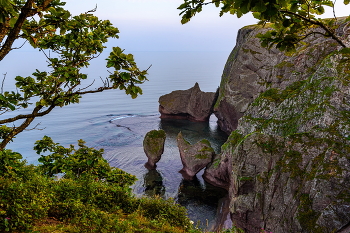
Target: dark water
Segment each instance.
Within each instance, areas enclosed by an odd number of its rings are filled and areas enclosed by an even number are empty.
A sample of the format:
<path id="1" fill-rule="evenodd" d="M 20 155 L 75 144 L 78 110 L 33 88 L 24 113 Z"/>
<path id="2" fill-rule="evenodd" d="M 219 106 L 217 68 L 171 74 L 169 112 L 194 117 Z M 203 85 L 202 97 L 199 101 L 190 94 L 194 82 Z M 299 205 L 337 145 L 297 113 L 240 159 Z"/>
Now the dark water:
<path id="1" fill-rule="evenodd" d="M 208 139 L 216 152 L 220 153 L 220 147 L 225 141 L 227 137 L 216 125 L 216 119 L 213 115 L 210 122 L 205 123 L 201 122 L 192 122 L 184 120 L 159 119 L 159 115 L 121 115 L 116 116 L 110 115 L 109 125 L 105 130 L 109 132 L 102 138 L 96 141 L 94 147 L 105 149 L 105 157 L 111 164 L 137 176 L 138 180 L 133 187 L 134 193 L 139 196 L 144 195 L 152 196 L 157 195 L 167 198 L 173 198 L 179 203 L 187 208 L 189 216 L 194 222 L 205 228 L 212 228 L 215 224 L 215 219 L 217 212 L 218 202 L 227 195 L 225 190 L 215 187 L 205 182 L 202 178 L 203 171 L 197 174 L 197 178 L 192 181 L 187 181 L 183 180 L 182 176 L 178 171 L 182 169 L 182 165 L 176 141 L 177 134 L 181 131 L 186 139 L 191 143 L 195 143 L 203 138 Z M 165 149 L 161 159 L 157 164 L 156 170 L 147 170 L 143 165 L 148 161 L 143 151 L 142 142 L 145 134 L 152 129 L 161 129 L 165 130 L 167 137 L 165 144 Z"/>
<path id="2" fill-rule="evenodd" d="M 201 227 L 210 229 L 214 225 L 218 207 L 227 193 L 223 190 L 212 186 L 203 181 L 201 171 L 193 182 L 184 181 L 179 171 L 182 167 L 180 156 L 176 143 L 176 136 L 181 131 L 188 142 L 195 143 L 204 138 L 208 139 L 218 154 L 227 136 L 217 128 L 216 119 L 213 115 L 208 123 L 198 123 L 182 120 L 160 120 L 158 110 L 158 97 L 174 90 L 184 90 L 193 86 L 195 82 L 198 82 L 202 90 L 215 92 L 220 83 L 220 78 L 228 53 L 220 52 L 134 52 L 136 61 L 141 68 L 146 68 L 152 64 L 148 77 L 149 81 L 142 86 L 144 94 L 133 101 L 121 91 L 110 91 L 84 96 L 80 104 L 67 106 L 63 108 L 54 109 L 49 115 L 36 119 L 31 127 L 35 129 L 21 133 L 7 148 L 20 152 L 29 163 L 36 164 L 38 156 L 32 149 L 35 141 L 40 139 L 45 135 L 52 137 L 54 141 L 66 146 L 76 143 L 78 139 L 84 139 L 88 146 L 105 149 L 105 157 L 111 164 L 137 176 L 138 180 L 132 188 L 136 196 L 147 195 L 159 195 L 165 198 L 173 198 L 179 203 L 187 208 L 189 216 L 196 224 L 199 220 Z M 4 90 L 14 90 L 13 78 L 17 75 L 29 76 L 37 68 L 42 71 L 48 68 L 41 67 L 45 60 L 40 53 L 14 51 L 12 55 L 1 62 L 0 74 L 7 73 L 4 85 Z M 154 129 L 165 129 L 167 136 L 164 153 L 155 170 L 149 172 L 144 166 L 147 159 L 144 153 L 142 145 L 143 138 L 146 133 Z M 87 72 L 95 81 L 96 86 L 100 76 L 104 77 L 108 75 L 104 64 L 104 59 L 100 59 L 92 64 Z M 18 112 L 1 115 L 1 119 L 17 114 Z M 18 64 L 23 64 L 19 68 Z"/>

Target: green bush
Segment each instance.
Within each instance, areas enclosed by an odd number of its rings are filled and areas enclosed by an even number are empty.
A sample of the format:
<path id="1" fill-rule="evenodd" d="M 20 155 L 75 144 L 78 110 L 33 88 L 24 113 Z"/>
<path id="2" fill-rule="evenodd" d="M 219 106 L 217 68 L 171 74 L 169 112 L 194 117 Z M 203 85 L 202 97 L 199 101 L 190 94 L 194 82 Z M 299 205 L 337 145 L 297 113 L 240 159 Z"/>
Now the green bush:
<path id="1" fill-rule="evenodd" d="M 21 179 L 18 177 L 13 178 L 7 177 L 0 177 L 0 219 L 4 221 L 0 221 L 0 231 L 10 231 L 14 230 L 19 231 L 24 231 L 30 229 L 35 221 L 46 216 L 52 204 L 52 197 L 54 194 L 50 188 L 52 185 L 53 180 L 38 173 L 33 166 L 29 166 L 30 170 L 28 167 L 24 167 L 25 172 L 21 171 L 27 179 Z"/>
<path id="2" fill-rule="evenodd" d="M 51 177 L 62 172 L 65 177 L 75 179 L 88 174 L 96 179 L 102 180 L 110 183 L 114 183 L 119 186 L 128 187 L 136 181 L 136 177 L 125 172 L 120 169 L 112 167 L 109 164 L 103 157 L 103 149 L 97 150 L 86 146 L 84 140 L 79 140 L 78 143 L 79 148 L 76 150 L 72 144 L 69 148 L 65 148 L 57 143 L 54 143 L 50 137 L 45 136 L 42 140 L 37 141 L 34 148 L 41 156 L 38 161 L 42 163 L 39 167 L 46 175 Z M 40 154 L 44 152 L 49 152 L 52 154 L 46 155 Z"/>
<path id="3" fill-rule="evenodd" d="M 190 223 L 185 208 L 175 204 L 173 200 L 164 200 L 160 198 L 135 198 L 129 187 L 136 180 L 135 176 L 129 174 L 119 169 L 111 167 L 102 156 L 103 151 L 86 147 L 83 141 L 79 141 L 79 148 L 75 149 L 73 145 L 66 149 L 47 137 L 37 142 L 35 148 L 41 156 L 39 160 L 42 163 L 37 166 L 27 165 L 20 154 L 9 150 L 0 151 L 0 232 L 28 232 L 32 231 L 41 232 L 154 232 L 197 232 Z"/>
<path id="4" fill-rule="evenodd" d="M 139 209 L 144 216 L 150 219 L 156 219 L 162 222 L 169 222 L 171 225 L 176 226 L 188 228 L 190 227 L 190 223 L 187 217 L 187 213 L 185 208 L 175 203 L 173 199 L 164 200 L 159 197 L 150 198 L 144 197 L 140 201 Z"/>
<path id="5" fill-rule="evenodd" d="M 26 161 L 21 161 L 22 157 L 21 153 L 14 152 L 11 150 L 6 149 L 4 150 L 0 150 L 0 177 L 13 177 L 11 178 L 20 177 L 24 177 L 27 173 L 23 170 L 26 170 Z"/>

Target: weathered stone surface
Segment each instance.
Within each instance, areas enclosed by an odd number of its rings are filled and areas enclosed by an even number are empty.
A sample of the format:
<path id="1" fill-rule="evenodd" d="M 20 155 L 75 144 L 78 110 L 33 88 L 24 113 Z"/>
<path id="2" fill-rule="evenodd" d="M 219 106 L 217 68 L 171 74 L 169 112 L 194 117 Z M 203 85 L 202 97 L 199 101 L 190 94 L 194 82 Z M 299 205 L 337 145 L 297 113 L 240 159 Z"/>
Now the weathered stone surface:
<path id="1" fill-rule="evenodd" d="M 179 171 L 185 179 L 191 180 L 196 174 L 210 163 L 215 153 L 211 146 L 209 141 L 204 139 L 200 141 L 193 145 L 186 141 L 183 136 L 181 132 L 177 135 L 177 141 L 183 167 L 183 169 Z"/>
<path id="2" fill-rule="evenodd" d="M 244 51 L 239 48 L 234 61 L 227 62 L 233 66 L 248 57 L 261 56 L 260 58 L 269 59 L 269 53 L 275 53 L 276 61 L 269 71 L 264 69 L 269 65 L 260 63 L 261 67 L 256 70 L 259 81 L 252 81 L 251 90 L 259 90 L 246 95 L 244 87 L 247 83 L 238 88 L 239 81 L 249 77 L 247 67 L 243 66 L 234 68 L 226 66 L 225 70 L 232 68 L 231 72 L 236 71 L 236 80 L 226 80 L 224 75 L 216 108 L 220 111 L 220 104 L 224 104 L 226 113 L 222 114 L 225 124 L 231 120 L 225 118 L 232 116 L 234 111 L 241 115 L 234 126 L 227 127 L 228 132 L 236 127 L 222 147 L 222 153 L 216 156 L 210 167 L 206 169 L 204 177 L 207 181 L 220 186 L 229 186 L 230 210 L 233 222 L 248 233 L 259 232 L 262 227 L 267 231 L 283 233 L 296 232 L 350 232 L 350 71 L 350 57 L 347 52 L 323 38 L 315 37 L 313 41 L 308 41 L 307 47 L 302 47 L 292 56 L 281 59 L 284 55 L 274 50 L 261 54 Z M 251 31 L 239 36 L 247 38 L 260 31 Z M 258 84 L 265 76 L 270 82 L 266 85 Z M 257 63 L 253 60 L 244 64 L 256 67 Z M 348 38 L 347 44 L 349 44 L 349 34 L 343 34 L 343 38 Z M 341 26 L 338 30 L 349 32 Z M 276 77 L 283 74 L 283 78 Z"/>
<path id="3" fill-rule="evenodd" d="M 202 92 L 199 87 L 198 82 L 193 87 L 187 90 L 178 90 L 162 96 L 159 99 L 159 111 L 161 114 L 161 118 L 168 118 L 187 119 L 195 121 L 208 121 L 210 116 L 213 112 L 213 106 L 216 100 L 216 93 L 212 92 Z"/>
<path id="4" fill-rule="evenodd" d="M 165 131 L 163 130 L 152 130 L 146 134 L 143 143 L 144 152 L 148 158 L 148 162 L 145 165 L 146 168 L 150 169 L 154 169 L 156 168 L 156 164 L 161 158 L 162 153 L 163 155 L 164 149 L 164 145 L 166 137 Z"/>
<path id="5" fill-rule="evenodd" d="M 230 154 L 219 154 L 221 155 L 216 155 L 213 160 L 212 164 L 208 165 L 203 175 L 204 180 L 209 183 L 215 186 L 223 188 L 227 190 L 229 190 L 230 184 L 230 174 L 232 170 L 232 163 Z"/>
<path id="6" fill-rule="evenodd" d="M 303 80 L 310 76 L 319 66 L 324 57 L 337 49 L 337 45 L 332 39 L 319 36 L 314 36 L 305 40 L 305 45 L 299 48 L 296 54 L 292 56 L 288 56 L 277 49 L 273 48 L 269 50 L 260 46 L 260 41 L 255 35 L 266 32 L 269 28 L 259 28 L 259 26 L 248 26 L 239 30 L 236 45 L 229 57 L 225 66 L 223 73 L 219 91 L 219 96 L 214 108 L 214 112 L 217 117 L 220 128 L 228 134 L 237 128 L 239 118 L 243 116 L 249 106 L 259 94 L 271 88 L 278 88 L 283 89 L 287 86 L 296 81 Z M 337 30 L 342 30 L 342 27 Z"/>

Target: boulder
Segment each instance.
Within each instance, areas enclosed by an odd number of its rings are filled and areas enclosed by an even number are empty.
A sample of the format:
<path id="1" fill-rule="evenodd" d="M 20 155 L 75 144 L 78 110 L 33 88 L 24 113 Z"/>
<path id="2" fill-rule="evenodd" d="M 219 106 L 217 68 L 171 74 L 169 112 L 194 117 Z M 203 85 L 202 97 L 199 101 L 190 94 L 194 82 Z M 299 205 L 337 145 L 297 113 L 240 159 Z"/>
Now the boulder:
<path id="1" fill-rule="evenodd" d="M 213 105 L 216 100 L 216 96 L 217 96 L 215 92 L 202 92 L 199 87 L 199 83 L 195 83 L 193 87 L 187 90 L 178 90 L 162 96 L 159 99 L 159 111 L 161 114 L 161 118 L 165 118 L 186 119 L 194 121 L 208 121 L 210 116 L 213 112 Z"/>
<path id="2" fill-rule="evenodd" d="M 183 167 L 179 172 L 183 175 L 184 179 L 188 180 L 192 180 L 197 173 L 204 168 L 211 162 L 213 157 L 215 153 L 208 140 L 204 139 L 200 141 L 193 145 L 192 145 L 184 139 L 182 133 L 180 132 L 177 137 L 177 141 Z"/>
<path id="3" fill-rule="evenodd" d="M 145 135 L 143 143 L 144 152 L 148 158 L 148 162 L 145 165 L 146 168 L 150 169 L 154 169 L 156 168 L 156 164 L 161 158 L 162 153 L 163 155 L 164 149 L 164 145 L 166 137 L 165 131 L 163 130 L 151 130 Z"/>

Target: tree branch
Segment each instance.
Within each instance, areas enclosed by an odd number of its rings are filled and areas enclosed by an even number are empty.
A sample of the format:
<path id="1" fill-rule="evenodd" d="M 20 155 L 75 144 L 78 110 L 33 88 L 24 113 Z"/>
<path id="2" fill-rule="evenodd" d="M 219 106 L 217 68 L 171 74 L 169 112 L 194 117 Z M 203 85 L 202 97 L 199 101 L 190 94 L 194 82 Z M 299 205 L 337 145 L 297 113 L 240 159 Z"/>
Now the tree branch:
<path id="1" fill-rule="evenodd" d="M 32 6 L 34 2 L 34 0 L 27 0 L 27 1 L 23 7 L 21 8 L 21 12 L 13 28 L 8 35 L 4 44 L 1 48 L 0 53 L 0 62 L 11 50 L 12 46 L 14 42 L 18 37 L 19 34 L 26 19 L 31 16 L 35 15 L 38 11 L 37 9 L 32 9 Z M 53 0 L 45 0 L 41 6 L 39 7 L 42 9 L 46 9 L 48 6 Z"/>
<path id="2" fill-rule="evenodd" d="M 312 35 L 318 34 L 323 36 L 326 37 L 327 35 L 321 32 L 312 32 L 308 33 L 304 35 L 301 36 L 303 37 L 298 40 L 301 41 Z"/>
<path id="3" fill-rule="evenodd" d="M 0 150 L 3 150 L 10 141 L 18 134 L 27 128 L 32 122 L 35 118 L 35 116 L 33 116 L 28 118 L 27 118 L 20 126 L 13 129 L 10 134 L 6 136 L 0 144 Z M 36 115 L 40 110 L 43 106 L 38 106 L 36 107 L 35 107 L 32 113 L 32 115 Z"/>
<path id="4" fill-rule="evenodd" d="M 11 118 L 3 119 L 5 120 L 0 120 L 0 124 L 4 124 L 12 122 L 23 119 L 27 119 L 31 118 L 40 117 L 45 115 L 49 113 L 58 105 L 55 104 L 56 100 L 60 97 L 56 97 L 52 102 L 52 103 L 49 108 L 42 112 L 38 112 L 44 107 L 40 105 L 35 108 L 34 109 L 32 113 L 23 115 L 21 114 Z M 106 90 L 115 89 L 114 87 L 99 87 L 98 89 L 87 91 L 79 91 L 67 94 L 64 96 L 62 97 L 70 97 L 74 95 L 82 95 L 92 93 L 96 93 L 101 92 Z"/>
<path id="5" fill-rule="evenodd" d="M 0 121 L 0 124 L 4 124 L 16 121 L 21 119 L 25 119 L 39 117 L 43 116 L 49 113 L 57 105 L 52 105 L 46 110 L 42 112 L 38 112 L 44 107 L 42 105 L 38 105 L 40 106 L 35 107 L 32 113 L 23 115 L 21 114 L 14 117 L 5 119 Z"/>
<path id="6" fill-rule="evenodd" d="M 286 10 L 280 10 L 281 13 L 283 13 L 295 16 L 303 20 L 312 24 L 320 26 L 323 30 L 324 29 L 329 36 L 330 37 L 336 41 L 344 48 L 346 48 L 346 45 L 336 36 L 334 32 L 325 25 L 322 22 L 313 20 L 306 17 L 290 11 Z"/>

